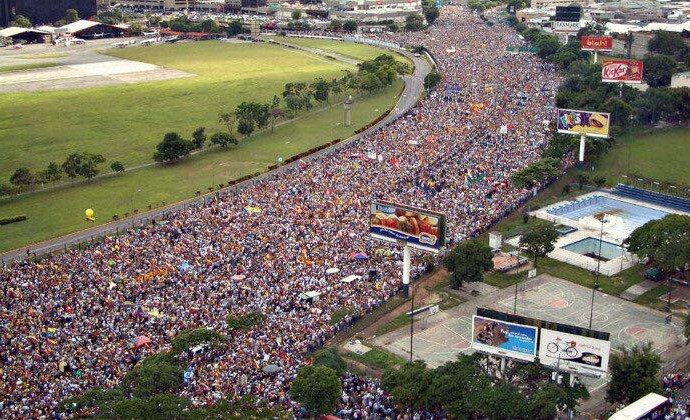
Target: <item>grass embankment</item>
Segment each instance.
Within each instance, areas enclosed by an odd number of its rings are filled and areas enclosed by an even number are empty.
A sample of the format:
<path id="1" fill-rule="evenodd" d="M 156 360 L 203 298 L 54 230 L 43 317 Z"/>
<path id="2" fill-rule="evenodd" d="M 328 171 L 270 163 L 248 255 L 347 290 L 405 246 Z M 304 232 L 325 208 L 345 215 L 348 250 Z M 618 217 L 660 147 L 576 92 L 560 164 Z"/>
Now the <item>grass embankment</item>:
<path id="1" fill-rule="evenodd" d="M 110 162 L 118 159 L 126 166 L 150 163 L 155 146 L 165 132 L 178 131 L 188 137 L 197 126 L 205 126 L 209 134 L 223 129 L 217 122 L 219 111 L 230 111 L 242 100 L 268 101 L 275 94 L 280 94 L 285 83 L 298 80 L 310 81 L 317 77 L 336 77 L 345 66 L 310 54 L 272 45 L 258 44 L 227 44 L 208 42 L 145 47 L 113 51 L 116 55 L 200 74 L 196 77 L 169 81 L 103 88 L 44 92 L 40 94 L 0 94 L 0 110 L 7 118 L 0 119 L 0 144 L 7 151 L 0 159 L 0 182 L 4 182 L 16 167 L 25 165 L 39 171 L 50 159 L 61 163 L 70 152 L 83 151 L 103 154 L 108 161 L 99 169 L 107 173 Z M 60 188 L 0 201 L 0 216 L 26 214 L 30 220 L 0 227 L 0 252 L 90 227 L 83 219 L 84 208 L 93 208 L 96 213 L 96 223 L 106 223 L 116 214 L 120 216 L 134 209 L 143 210 L 192 197 L 195 193 L 242 176 L 265 170 L 281 156 L 286 158 L 338 138 L 346 138 L 393 106 L 402 88 L 402 81 L 396 81 L 394 85 L 371 96 L 357 97 L 352 112 L 352 126 L 344 127 L 342 106 L 337 104 L 325 110 L 316 109 L 276 128 L 273 134 L 267 131 L 242 140 L 239 146 L 223 150 L 210 150 L 173 165 L 151 166 L 127 172 L 123 175 L 103 178 L 71 188 Z M 36 118 L 35 109 L 42 109 L 41 118 Z"/>
<path id="2" fill-rule="evenodd" d="M 0 73 L 20 71 L 36 69 L 53 67 L 59 65 L 59 63 L 47 62 L 45 63 L 38 63 L 24 64 L 4 66 L 0 66 Z"/>

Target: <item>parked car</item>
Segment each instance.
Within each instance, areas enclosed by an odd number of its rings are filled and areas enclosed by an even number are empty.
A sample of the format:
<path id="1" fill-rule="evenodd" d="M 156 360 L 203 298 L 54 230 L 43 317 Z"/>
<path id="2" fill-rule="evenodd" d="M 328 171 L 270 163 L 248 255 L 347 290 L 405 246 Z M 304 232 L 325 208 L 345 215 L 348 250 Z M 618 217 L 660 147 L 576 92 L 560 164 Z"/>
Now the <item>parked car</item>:
<path id="1" fill-rule="evenodd" d="M 645 269 L 644 276 L 645 278 L 650 280 L 657 281 L 661 280 L 663 277 L 663 271 L 661 268 L 657 267 L 652 267 L 646 270 Z"/>

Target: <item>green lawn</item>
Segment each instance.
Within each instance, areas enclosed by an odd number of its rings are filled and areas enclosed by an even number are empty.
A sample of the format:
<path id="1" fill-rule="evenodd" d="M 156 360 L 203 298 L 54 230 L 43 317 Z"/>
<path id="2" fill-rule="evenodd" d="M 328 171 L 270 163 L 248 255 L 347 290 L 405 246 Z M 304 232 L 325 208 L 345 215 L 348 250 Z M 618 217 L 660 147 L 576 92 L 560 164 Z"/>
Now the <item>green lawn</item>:
<path id="1" fill-rule="evenodd" d="M 274 40 L 299 46 L 309 48 L 321 49 L 325 52 L 331 52 L 362 61 L 372 59 L 382 54 L 391 54 L 391 52 L 380 48 L 356 43 L 322 39 L 316 39 L 293 37 L 274 36 L 269 38 Z M 395 53 L 396 60 L 412 65 L 411 61 L 402 55 Z"/>
<path id="2" fill-rule="evenodd" d="M 620 182 L 626 182 L 620 175 L 627 174 L 636 174 L 646 178 L 663 181 L 683 183 L 690 186 L 690 165 L 688 165 L 688 156 L 690 156 L 690 129 L 676 127 L 667 129 L 648 129 L 624 135 L 618 138 L 614 147 L 595 165 L 597 169 L 592 179 L 601 174 L 606 176 L 610 185 Z"/>
<path id="3" fill-rule="evenodd" d="M 34 59 L 48 59 L 61 58 L 69 56 L 69 53 L 44 53 L 42 54 L 23 54 L 12 56 L 12 58 L 21 59 L 33 60 Z"/>
<path id="4" fill-rule="evenodd" d="M 131 201 L 134 196 L 134 208 L 144 211 L 148 205 L 158 206 L 162 202 L 171 203 L 194 196 L 195 191 L 205 192 L 209 186 L 227 182 L 247 174 L 265 170 L 276 161 L 278 155 L 288 157 L 336 138 L 346 138 L 353 134 L 356 128 L 365 125 L 392 105 L 402 87 L 402 81 L 370 97 L 358 98 L 352 112 L 352 126 L 335 125 L 343 119 L 342 106 L 338 105 L 322 112 L 314 113 L 276 128 L 274 133 L 266 132 L 242 141 L 239 146 L 225 150 L 213 149 L 185 160 L 175 165 L 146 167 L 118 176 L 103 178 L 72 188 L 66 188 L 24 196 L 17 199 L 0 201 L 0 218 L 20 214 L 27 214 L 29 221 L 0 226 L 0 252 L 93 226 L 84 221 L 83 210 L 90 207 L 96 211 L 96 223 L 107 223 L 114 214 L 122 215 L 131 211 Z M 105 173 L 109 171 L 107 162 L 102 168 Z"/>
<path id="5" fill-rule="evenodd" d="M 262 43 L 234 44 L 210 41 L 107 50 L 114 56 L 143 61 L 192 73 L 198 76 L 173 80 L 95 88 L 29 93 L 13 93 L 0 95 L 0 147 L 3 151 L 0 160 L 0 182 L 5 182 L 17 167 L 26 166 L 38 171 L 51 161 L 61 163 L 71 152 L 86 151 L 103 154 L 108 161 L 119 160 L 127 167 L 150 162 L 155 146 L 166 132 L 177 131 L 187 136 L 197 127 L 204 126 L 212 132 L 220 129 L 217 119 L 219 111 L 233 111 L 238 103 L 247 100 L 268 101 L 276 94 L 280 94 L 285 83 L 292 81 L 311 81 L 318 77 L 334 77 L 349 66 L 304 52 Z"/>
<path id="6" fill-rule="evenodd" d="M 35 69 L 53 67 L 58 65 L 58 63 L 48 62 L 43 63 L 38 63 L 24 64 L 4 66 L 0 66 L 0 73 L 18 71 Z"/>
<path id="7" fill-rule="evenodd" d="M 383 349 L 377 347 L 373 347 L 370 351 L 362 355 L 351 352 L 346 353 L 346 357 L 359 362 L 369 367 L 385 370 L 391 368 L 405 364 L 406 360 L 398 356 L 388 352 Z M 362 343 L 370 347 L 367 343 Z"/>

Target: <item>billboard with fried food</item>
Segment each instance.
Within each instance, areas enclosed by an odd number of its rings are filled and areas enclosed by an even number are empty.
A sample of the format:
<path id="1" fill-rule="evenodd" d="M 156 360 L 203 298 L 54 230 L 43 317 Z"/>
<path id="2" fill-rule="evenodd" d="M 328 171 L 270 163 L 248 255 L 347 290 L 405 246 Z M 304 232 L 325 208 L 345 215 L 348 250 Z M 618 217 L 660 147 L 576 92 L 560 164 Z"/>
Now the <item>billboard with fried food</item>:
<path id="1" fill-rule="evenodd" d="M 375 201 L 371 203 L 370 220 L 370 235 L 375 238 L 397 243 L 403 242 L 412 247 L 432 252 L 436 252 L 445 245 L 446 237 L 446 218 L 444 214 L 409 206 L 383 201 Z"/>
<path id="2" fill-rule="evenodd" d="M 533 326 L 518 324 L 480 316 L 474 314 L 472 328 L 472 337 L 471 348 L 484 352 L 499 356 L 503 356 L 526 361 L 534 362 L 537 352 L 538 328 Z"/>
<path id="3" fill-rule="evenodd" d="M 592 137 L 609 138 L 610 114 L 608 113 L 592 112 L 588 111 L 565 109 L 557 109 L 557 132 L 567 134 L 584 135 Z"/>

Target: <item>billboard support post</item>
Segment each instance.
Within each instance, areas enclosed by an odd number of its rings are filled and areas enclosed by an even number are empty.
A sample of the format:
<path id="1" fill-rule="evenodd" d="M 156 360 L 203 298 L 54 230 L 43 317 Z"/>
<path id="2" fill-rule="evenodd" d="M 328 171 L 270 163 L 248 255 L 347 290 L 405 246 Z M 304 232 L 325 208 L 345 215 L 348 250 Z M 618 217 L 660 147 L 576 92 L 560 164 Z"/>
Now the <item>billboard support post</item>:
<path id="1" fill-rule="evenodd" d="M 584 162 L 585 153 L 586 135 L 582 134 L 580 138 L 579 156 L 579 160 L 580 162 Z"/>
<path id="2" fill-rule="evenodd" d="M 411 261 L 411 249 L 409 245 L 406 245 L 403 250 L 403 284 L 405 296 L 408 297 L 410 296 L 410 283 Z"/>
<path id="3" fill-rule="evenodd" d="M 598 60 L 598 51 L 596 50 L 594 51 L 593 60 L 593 64 L 596 64 Z"/>

